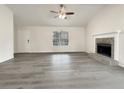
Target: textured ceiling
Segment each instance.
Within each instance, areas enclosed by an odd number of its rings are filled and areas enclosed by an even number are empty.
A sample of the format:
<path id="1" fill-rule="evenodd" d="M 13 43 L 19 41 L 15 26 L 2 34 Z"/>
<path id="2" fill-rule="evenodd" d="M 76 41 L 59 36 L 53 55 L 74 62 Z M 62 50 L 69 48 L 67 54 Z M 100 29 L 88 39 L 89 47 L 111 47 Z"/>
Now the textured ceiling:
<path id="1" fill-rule="evenodd" d="M 65 4 L 65 7 L 67 11 L 74 11 L 75 13 L 74 15 L 68 16 L 68 19 L 67 20 L 57 19 L 59 18 L 54 18 L 55 14 L 54 13 L 50 13 L 49 10 L 56 10 L 56 12 L 59 8 L 59 3 L 58 5 L 56 4 L 8 4 L 10 5 L 6 5 L 13 11 L 14 15 L 14 21 L 17 26 L 83 26 L 87 24 L 89 20 L 91 20 L 97 13 L 98 12 L 104 7 L 105 7 L 105 5 L 99 4 Z"/>

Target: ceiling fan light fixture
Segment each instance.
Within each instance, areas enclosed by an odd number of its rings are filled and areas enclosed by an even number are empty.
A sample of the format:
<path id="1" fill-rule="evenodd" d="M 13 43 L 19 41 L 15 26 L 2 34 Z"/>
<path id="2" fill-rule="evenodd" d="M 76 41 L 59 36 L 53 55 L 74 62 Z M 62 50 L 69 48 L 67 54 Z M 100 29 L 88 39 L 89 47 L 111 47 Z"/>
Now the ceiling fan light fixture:
<path id="1" fill-rule="evenodd" d="M 66 15 L 64 14 L 62 17 L 62 19 L 65 19 Z"/>
<path id="2" fill-rule="evenodd" d="M 65 19 L 66 15 L 65 14 L 61 15 L 60 13 L 59 18 L 61 19 Z"/>
<path id="3" fill-rule="evenodd" d="M 61 13 L 59 16 L 60 20 L 62 17 Z"/>
<path id="4" fill-rule="evenodd" d="M 63 15 L 61 19 L 65 19 L 65 17 Z"/>

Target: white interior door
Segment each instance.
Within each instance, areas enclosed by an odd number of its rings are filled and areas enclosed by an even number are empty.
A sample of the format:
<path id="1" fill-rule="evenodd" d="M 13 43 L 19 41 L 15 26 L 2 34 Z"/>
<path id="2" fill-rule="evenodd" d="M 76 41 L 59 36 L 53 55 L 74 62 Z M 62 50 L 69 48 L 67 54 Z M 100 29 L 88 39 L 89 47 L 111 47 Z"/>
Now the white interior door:
<path id="1" fill-rule="evenodd" d="M 19 32 L 18 30 L 18 43 L 17 41 L 18 45 L 18 49 L 19 51 L 17 52 L 30 52 L 30 31 L 26 30 L 22 31 L 24 30 L 20 30 Z"/>

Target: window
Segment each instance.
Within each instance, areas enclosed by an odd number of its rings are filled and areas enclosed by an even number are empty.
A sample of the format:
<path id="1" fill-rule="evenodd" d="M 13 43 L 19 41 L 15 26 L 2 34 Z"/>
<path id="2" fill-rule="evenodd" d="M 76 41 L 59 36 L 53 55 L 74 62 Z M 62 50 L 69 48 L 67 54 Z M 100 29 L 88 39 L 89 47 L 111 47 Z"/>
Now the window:
<path id="1" fill-rule="evenodd" d="M 54 33 L 53 31 L 53 46 L 67 46 L 69 41 L 68 40 L 68 32 L 64 31 L 59 32 L 55 31 Z"/>

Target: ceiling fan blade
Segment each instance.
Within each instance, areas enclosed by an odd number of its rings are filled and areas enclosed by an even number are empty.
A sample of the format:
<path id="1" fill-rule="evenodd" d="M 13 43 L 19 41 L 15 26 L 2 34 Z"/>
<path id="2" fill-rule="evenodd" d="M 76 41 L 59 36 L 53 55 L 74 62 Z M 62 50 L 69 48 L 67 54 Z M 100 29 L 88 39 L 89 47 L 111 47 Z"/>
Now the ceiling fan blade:
<path id="1" fill-rule="evenodd" d="M 59 12 L 53 11 L 49 11 L 53 13 L 57 13 Z"/>
<path id="2" fill-rule="evenodd" d="M 75 13 L 73 12 L 66 12 L 66 15 L 73 15 Z"/>

